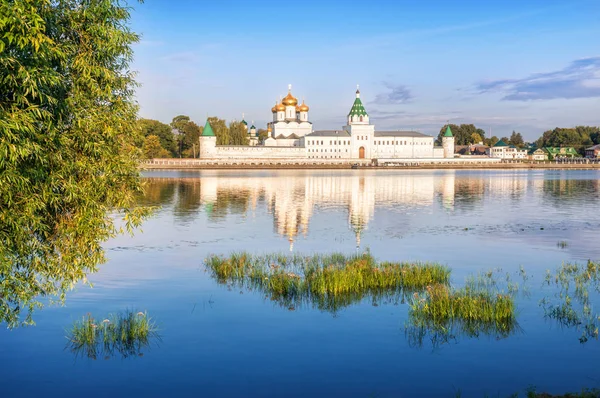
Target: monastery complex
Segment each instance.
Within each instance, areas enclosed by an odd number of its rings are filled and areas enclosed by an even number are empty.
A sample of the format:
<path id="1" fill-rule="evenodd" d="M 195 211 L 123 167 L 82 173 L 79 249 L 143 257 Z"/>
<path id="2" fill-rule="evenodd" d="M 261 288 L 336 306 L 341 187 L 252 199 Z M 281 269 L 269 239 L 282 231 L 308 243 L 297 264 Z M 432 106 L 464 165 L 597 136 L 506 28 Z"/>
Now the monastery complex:
<path id="1" fill-rule="evenodd" d="M 376 131 L 360 98 L 360 92 L 357 88 L 355 99 L 346 118 L 346 125 L 339 130 L 314 130 L 309 118 L 309 107 L 303 101 L 300 105 L 297 98 L 292 95 L 290 86 L 286 97 L 272 107 L 272 121 L 267 124 L 268 137 L 259 143 L 256 127 L 252 125 L 248 130 L 250 146 L 216 145 L 216 137 L 208 121 L 200 138 L 200 159 L 226 160 L 239 159 L 312 159 L 316 160 L 333 159 L 341 160 L 368 159 L 388 160 L 397 159 L 427 159 L 432 161 L 454 158 L 454 137 L 449 126 L 442 139 L 442 146 L 435 146 L 435 138 L 415 131 Z"/>

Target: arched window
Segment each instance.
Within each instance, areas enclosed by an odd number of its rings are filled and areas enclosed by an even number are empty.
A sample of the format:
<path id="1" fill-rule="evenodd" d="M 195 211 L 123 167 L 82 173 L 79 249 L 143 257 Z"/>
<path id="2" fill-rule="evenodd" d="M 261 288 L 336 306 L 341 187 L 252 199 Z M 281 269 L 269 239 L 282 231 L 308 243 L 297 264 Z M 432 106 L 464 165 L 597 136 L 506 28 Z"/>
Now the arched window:
<path id="1" fill-rule="evenodd" d="M 360 116 L 360 122 L 363 122 L 363 116 Z"/>

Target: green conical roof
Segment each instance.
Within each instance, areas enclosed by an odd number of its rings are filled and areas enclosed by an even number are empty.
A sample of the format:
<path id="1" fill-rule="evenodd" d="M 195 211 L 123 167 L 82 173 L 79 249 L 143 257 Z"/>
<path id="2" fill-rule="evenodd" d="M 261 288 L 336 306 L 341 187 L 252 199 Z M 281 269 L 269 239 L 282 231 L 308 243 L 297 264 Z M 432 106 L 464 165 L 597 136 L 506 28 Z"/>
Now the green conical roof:
<path id="1" fill-rule="evenodd" d="M 207 120 L 203 130 L 202 136 L 215 136 L 215 135 L 211 126 L 208 120 Z"/>
<path id="2" fill-rule="evenodd" d="M 502 140 L 498 141 L 494 146 L 495 147 L 505 147 L 509 145 L 507 144 Z"/>
<path id="3" fill-rule="evenodd" d="M 257 128 L 253 125 L 249 128 L 251 129 L 255 129 Z"/>
<path id="4" fill-rule="evenodd" d="M 363 105 L 361 100 L 358 96 L 358 91 L 357 94 L 357 98 L 356 98 L 350 111 L 348 116 L 368 116 L 368 115 Z"/>
<path id="5" fill-rule="evenodd" d="M 448 125 L 444 134 L 444 137 L 453 137 L 452 131 L 451 130 L 450 125 Z"/>

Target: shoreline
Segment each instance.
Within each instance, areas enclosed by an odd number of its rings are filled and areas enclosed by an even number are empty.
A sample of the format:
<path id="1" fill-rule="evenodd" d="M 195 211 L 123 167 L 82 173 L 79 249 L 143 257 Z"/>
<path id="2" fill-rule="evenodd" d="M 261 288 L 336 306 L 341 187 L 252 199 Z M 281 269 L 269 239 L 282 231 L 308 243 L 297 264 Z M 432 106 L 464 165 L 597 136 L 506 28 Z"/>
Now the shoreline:
<path id="1" fill-rule="evenodd" d="M 403 165 L 375 166 L 368 162 L 347 162 L 303 164 L 280 162 L 249 163 L 232 161 L 224 162 L 195 162 L 191 159 L 172 159 L 159 162 L 147 162 L 140 165 L 140 169 L 149 170 L 211 170 L 230 169 L 237 170 L 250 169 L 254 170 L 295 169 L 306 169 L 310 170 L 331 169 L 384 170 L 401 170 L 434 169 L 448 170 L 457 169 L 491 170 L 524 169 L 555 170 L 600 170 L 600 163 L 566 163 L 544 162 L 536 163 L 514 162 L 485 162 L 479 163 L 468 161 L 462 163 L 458 162 L 438 163 L 421 163 L 417 161 L 407 162 Z"/>

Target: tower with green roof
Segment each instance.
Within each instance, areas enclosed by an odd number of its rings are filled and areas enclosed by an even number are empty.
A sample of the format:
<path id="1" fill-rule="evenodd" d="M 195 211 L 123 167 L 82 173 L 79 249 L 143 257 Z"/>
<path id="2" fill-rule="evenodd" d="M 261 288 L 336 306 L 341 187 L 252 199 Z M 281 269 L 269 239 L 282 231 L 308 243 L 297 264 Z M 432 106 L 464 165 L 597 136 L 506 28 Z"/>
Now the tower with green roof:
<path id="1" fill-rule="evenodd" d="M 369 116 L 360 98 L 360 92 L 357 86 L 355 101 L 352 106 L 348 115 L 348 125 L 357 124 L 362 124 L 369 125 Z"/>
<path id="2" fill-rule="evenodd" d="M 200 158 L 214 158 L 216 155 L 216 136 L 208 120 L 207 120 L 204 127 L 201 135 L 199 138 L 200 154 Z"/>
<path id="3" fill-rule="evenodd" d="M 444 154 L 444 158 L 448 158 L 449 159 L 454 158 L 455 146 L 455 139 L 452 132 L 449 124 L 448 124 L 444 133 L 442 137 L 442 145 Z"/>
<path id="4" fill-rule="evenodd" d="M 350 158 L 358 159 L 370 159 L 374 153 L 374 142 L 375 130 L 374 125 L 370 124 L 369 116 L 364 106 L 360 97 L 360 91 L 357 85 L 356 96 L 354 102 L 349 112 L 347 119 L 347 125 L 343 127 L 345 131 L 349 133 L 352 142 Z"/>

